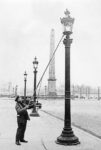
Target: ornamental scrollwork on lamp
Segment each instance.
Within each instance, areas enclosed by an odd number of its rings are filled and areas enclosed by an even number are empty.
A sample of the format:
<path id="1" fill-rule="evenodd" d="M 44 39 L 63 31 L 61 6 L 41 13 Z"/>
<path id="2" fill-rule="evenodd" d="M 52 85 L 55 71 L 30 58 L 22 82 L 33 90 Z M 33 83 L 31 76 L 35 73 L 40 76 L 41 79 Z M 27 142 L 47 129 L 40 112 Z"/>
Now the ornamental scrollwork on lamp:
<path id="1" fill-rule="evenodd" d="M 65 17 L 61 18 L 60 17 L 61 23 L 62 25 L 63 23 L 64 28 L 64 32 L 68 31 L 72 32 L 72 31 L 74 20 L 75 19 L 70 17 L 70 12 L 66 9 L 65 13 L 64 11 Z"/>

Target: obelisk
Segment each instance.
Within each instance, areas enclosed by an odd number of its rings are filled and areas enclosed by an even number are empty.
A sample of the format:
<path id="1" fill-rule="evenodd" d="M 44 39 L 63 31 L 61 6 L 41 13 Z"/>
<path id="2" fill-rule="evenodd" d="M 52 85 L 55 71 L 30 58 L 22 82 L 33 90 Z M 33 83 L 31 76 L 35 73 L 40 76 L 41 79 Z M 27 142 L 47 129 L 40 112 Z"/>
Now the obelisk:
<path id="1" fill-rule="evenodd" d="M 56 85 L 55 70 L 55 54 L 53 58 L 52 57 L 53 53 L 54 53 L 55 47 L 55 33 L 54 29 L 51 30 L 50 39 L 50 60 L 52 58 L 52 59 L 50 63 L 49 68 L 49 72 L 48 87 L 48 95 L 49 97 L 53 97 L 57 95 L 56 90 Z"/>

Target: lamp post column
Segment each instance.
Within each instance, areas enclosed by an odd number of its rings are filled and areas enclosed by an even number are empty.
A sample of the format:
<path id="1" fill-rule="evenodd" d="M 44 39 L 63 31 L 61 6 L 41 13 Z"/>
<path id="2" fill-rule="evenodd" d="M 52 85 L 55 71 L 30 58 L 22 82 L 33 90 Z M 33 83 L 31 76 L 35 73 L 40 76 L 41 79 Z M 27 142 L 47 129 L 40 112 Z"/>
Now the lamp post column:
<path id="1" fill-rule="evenodd" d="M 36 97 L 37 99 L 36 94 L 36 77 L 37 71 L 35 67 L 34 74 L 34 91 L 33 95 L 34 99 L 34 103 L 36 104 Z M 34 109 L 35 113 L 36 111 L 36 106 Z"/>
<path id="2" fill-rule="evenodd" d="M 36 80 L 37 70 L 38 62 L 36 56 L 33 62 L 34 72 L 34 86 L 33 97 L 34 105 L 31 113 L 30 116 L 37 117 L 39 117 L 39 115 L 36 109 L 36 101 L 37 97 L 36 92 Z"/>
<path id="3" fill-rule="evenodd" d="M 26 103 L 26 79 L 24 79 L 25 84 L 24 87 L 24 100 Z"/>
<path id="4" fill-rule="evenodd" d="M 45 99 L 47 99 L 47 86 L 45 84 Z"/>
<path id="5" fill-rule="evenodd" d="M 70 129 L 71 125 L 71 117 L 70 102 L 70 45 L 72 41 L 72 39 L 69 39 L 69 35 L 72 34 L 68 32 L 67 34 L 66 32 L 66 37 L 63 42 L 65 46 L 65 118 L 64 127 L 67 128 L 69 127 Z"/>
<path id="6" fill-rule="evenodd" d="M 65 46 L 65 107 L 64 122 L 64 126 L 63 130 L 61 134 L 57 139 L 56 143 L 58 144 L 65 145 L 76 145 L 80 143 L 78 138 L 74 135 L 71 125 L 71 102 L 70 98 L 71 100 L 71 96 L 70 79 L 70 46 L 72 42 L 72 39 L 70 39 L 70 35 L 72 34 L 72 27 L 74 20 L 74 19 L 70 17 L 70 13 L 67 9 L 65 13 L 66 17 L 62 18 L 61 21 L 61 22 L 64 26 L 64 31 L 63 33 L 65 37 L 63 41 L 63 43 Z M 69 28 L 71 30 L 66 30 Z"/>
<path id="7" fill-rule="evenodd" d="M 98 100 L 100 100 L 100 88 L 98 86 Z"/>
<path id="8" fill-rule="evenodd" d="M 72 38 L 71 40 L 69 37 L 72 32 L 67 31 L 69 32 L 64 32 L 65 37 L 66 36 L 63 42 L 65 46 L 65 108 L 64 123 L 64 127 L 61 135 L 58 137 L 56 142 L 59 144 L 68 145 L 74 145 L 79 144 L 79 140 L 78 139 L 74 134 L 71 127 L 71 110 L 70 95 L 71 95 L 70 88 L 70 46 L 72 42 Z"/>
<path id="9" fill-rule="evenodd" d="M 26 86 L 27 78 L 27 74 L 25 70 L 24 77 L 24 102 L 26 102 Z"/>
<path id="10" fill-rule="evenodd" d="M 17 95 L 17 90 L 18 86 L 16 84 L 15 89 L 15 98 Z"/>

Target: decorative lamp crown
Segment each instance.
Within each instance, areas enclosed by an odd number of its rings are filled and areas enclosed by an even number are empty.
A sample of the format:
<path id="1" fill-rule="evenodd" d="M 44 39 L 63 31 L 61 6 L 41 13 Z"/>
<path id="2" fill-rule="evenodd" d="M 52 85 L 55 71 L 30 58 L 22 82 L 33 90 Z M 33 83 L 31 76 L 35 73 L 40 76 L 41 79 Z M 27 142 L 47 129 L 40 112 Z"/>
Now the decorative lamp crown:
<path id="1" fill-rule="evenodd" d="M 72 31 L 74 20 L 75 19 L 70 17 L 70 12 L 66 9 L 65 13 L 64 11 L 65 17 L 61 18 L 60 17 L 61 23 L 62 25 L 63 23 L 64 28 L 64 32 L 68 31 L 72 32 Z"/>
<path id="2" fill-rule="evenodd" d="M 35 56 L 33 63 L 34 70 L 35 68 L 36 70 L 38 66 L 38 62 L 36 57 Z"/>
<path id="3" fill-rule="evenodd" d="M 27 78 L 27 74 L 25 70 L 24 76 L 25 80 Z"/>

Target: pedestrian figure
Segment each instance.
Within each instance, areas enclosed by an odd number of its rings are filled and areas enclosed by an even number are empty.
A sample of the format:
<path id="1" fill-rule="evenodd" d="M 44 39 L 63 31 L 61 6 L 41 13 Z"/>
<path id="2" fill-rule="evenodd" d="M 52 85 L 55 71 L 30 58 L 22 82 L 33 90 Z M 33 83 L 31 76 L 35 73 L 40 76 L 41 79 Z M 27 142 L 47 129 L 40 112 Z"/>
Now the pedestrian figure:
<path id="1" fill-rule="evenodd" d="M 25 140 L 24 137 L 25 132 L 27 123 L 27 120 L 30 120 L 27 110 L 29 107 L 29 105 L 27 105 L 24 103 L 22 98 L 18 96 L 17 96 L 15 100 L 16 101 L 16 105 L 15 108 L 17 112 L 17 122 L 18 126 L 16 134 L 16 142 L 15 140 L 16 145 L 21 145 L 20 141 L 21 142 L 25 142 L 25 143 L 29 142 Z"/>

